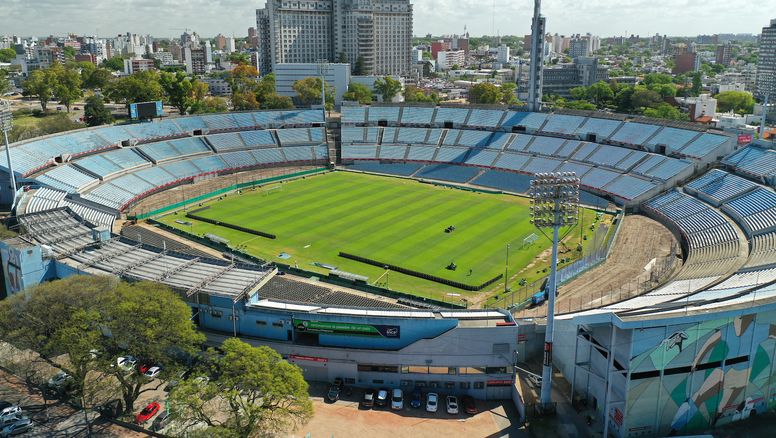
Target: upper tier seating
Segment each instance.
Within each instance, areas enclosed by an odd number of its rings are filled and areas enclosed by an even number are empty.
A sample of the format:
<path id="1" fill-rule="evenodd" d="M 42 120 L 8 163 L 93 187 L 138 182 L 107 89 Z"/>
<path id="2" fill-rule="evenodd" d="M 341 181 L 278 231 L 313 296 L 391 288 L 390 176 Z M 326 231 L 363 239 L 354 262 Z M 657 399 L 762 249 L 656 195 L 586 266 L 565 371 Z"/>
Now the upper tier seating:
<path id="1" fill-rule="evenodd" d="M 767 182 L 772 185 L 776 176 L 776 150 L 762 148 L 755 145 L 750 145 L 732 154 L 724 159 L 723 163 L 732 167 L 738 172 Z"/>
<path id="2" fill-rule="evenodd" d="M 725 203 L 721 209 L 737 219 L 750 236 L 770 232 L 776 230 L 776 193 L 762 187 L 756 189 Z"/>
<path id="3" fill-rule="evenodd" d="M 719 206 L 729 200 L 751 191 L 759 187 L 757 184 L 745 179 L 718 169 L 713 169 L 701 177 L 689 183 L 685 187 L 685 191 L 703 199 L 715 206 Z"/>

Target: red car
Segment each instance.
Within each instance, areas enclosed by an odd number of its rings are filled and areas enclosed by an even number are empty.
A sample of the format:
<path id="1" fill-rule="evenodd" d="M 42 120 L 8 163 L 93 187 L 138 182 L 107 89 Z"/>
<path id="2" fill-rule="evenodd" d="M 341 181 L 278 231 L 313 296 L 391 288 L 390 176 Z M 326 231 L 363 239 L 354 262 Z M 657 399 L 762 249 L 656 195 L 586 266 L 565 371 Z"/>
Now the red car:
<path id="1" fill-rule="evenodd" d="M 147 372 L 152 366 L 152 364 L 148 363 L 143 363 L 138 366 L 138 372 L 141 374 L 143 374 Z"/>
<path id="2" fill-rule="evenodd" d="M 478 413 L 478 410 L 476 406 L 475 401 L 473 397 L 467 395 L 462 398 L 462 403 L 464 407 L 464 410 L 469 414 L 474 415 Z"/>
<path id="3" fill-rule="evenodd" d="M 136 415 L 135 422 L 137 424 L 142 424 L 146 422 L 159 412 L 160 408 L 160 404 L 157 402 L 151 402 L 141 411 Z"/>

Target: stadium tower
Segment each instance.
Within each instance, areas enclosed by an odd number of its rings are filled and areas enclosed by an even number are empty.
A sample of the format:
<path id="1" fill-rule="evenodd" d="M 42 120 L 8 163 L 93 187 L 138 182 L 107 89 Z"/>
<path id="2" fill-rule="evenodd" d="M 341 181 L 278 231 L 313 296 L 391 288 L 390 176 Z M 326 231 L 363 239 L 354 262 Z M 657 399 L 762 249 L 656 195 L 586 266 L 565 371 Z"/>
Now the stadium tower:
<path id="1" fill-rule="evenodd" d="M 545 17 L 541 16 L 541 0 L 534 0 L 534 12 L 532 24 L 532 38 L 530 58 L 530 71 L 528 97 L 528 107 L 529 111 L 539 111 L 542 97 L 542 85 L 544 50 L 545 41 L 544 40 L 546 21 Z"/>

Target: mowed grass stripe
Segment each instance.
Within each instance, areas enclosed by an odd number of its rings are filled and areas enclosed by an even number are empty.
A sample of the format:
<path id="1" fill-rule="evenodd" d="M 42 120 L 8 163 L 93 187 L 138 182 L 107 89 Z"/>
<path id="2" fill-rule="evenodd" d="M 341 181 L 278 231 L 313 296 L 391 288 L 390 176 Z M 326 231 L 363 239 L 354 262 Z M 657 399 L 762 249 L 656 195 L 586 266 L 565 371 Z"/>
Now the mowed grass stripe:
<path id="1" fill-rule="evenodd" d="M 256 239 L 250 235 L 195 222 L 194 231 L 200 234 L 210 232 L 230 238 L 234 245 L 247 242 L 248 251 L 262 257 L 313 269 L 311 262 L 327 263 L 353 273 L 368 275 L 373 281 L 381 273 L 381 269 L 338 257 L 338 252 L 342 251 L 468 284 L 479 284 L 504 272 L 504 245 L 511 242 L 515 248 L 533 228 L 528 221 L 528 203 L 524 199 L 510 196 L 472 193 L 420 183 L 416 181 L 371 175 L 335 172 L 282 183 L 283 189 L 266 193 L 261 190 L 231 196 L 211 204 L 211 209 L 200 212 L 202 216 L 277 234 L 278 240 Z M 417 278 L 397 275 L 392 277 L 400 290 L 413 291 L 413 286 L 427 294 L 432 290 L 447 290 L 451 288 Z M 549 246 L 546 241 L 510 256 L 510 261 L 522 259 L 529 260 Z M 174 223 L 175 216 L 167 216 L 164 222 L 182 229 L 188 228 Z M 457 272 L 444 269 L 452 260 L 459 266 Z M 293 257 L 285 261 L 277 258 L 279 252 L 286 252 Z M 447 234 L 443 231 L 449 224 L 458 227 L 454 233 Z"/>

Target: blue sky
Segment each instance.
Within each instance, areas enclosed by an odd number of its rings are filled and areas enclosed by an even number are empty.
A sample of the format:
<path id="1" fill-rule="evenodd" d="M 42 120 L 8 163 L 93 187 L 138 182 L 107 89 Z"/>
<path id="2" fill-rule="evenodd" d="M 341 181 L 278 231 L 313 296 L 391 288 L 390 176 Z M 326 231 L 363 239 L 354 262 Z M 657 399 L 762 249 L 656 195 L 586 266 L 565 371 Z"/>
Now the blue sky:
<path id="1" fill-rule="evenodd" d="M 225 0 L 89 0 L 0 0 L 0 34 L 39 35 L 75 33 L 105 36 L 128 32 L 166 36 L 179 35 L 186 27 L 208 37 L 218 34 L 245 36 L 249 27 L 255 25 L 255 8 L 263 5 L 265 1 Z M 673 35 L 690 35 L 720 33 L 757 33 L 776 16 L 776 0 L 627 0 L 543 0 L 543 11 L 548 19 L 548 32 L 566 34 L 589 32 L 603 36 L 635 34 L 650 35 L 657 33 Z M 493 34 L 529 34 L 533 0 L 415 0 L 415 35 L 462 33 L 465 25 L 472 35 Z"/>

